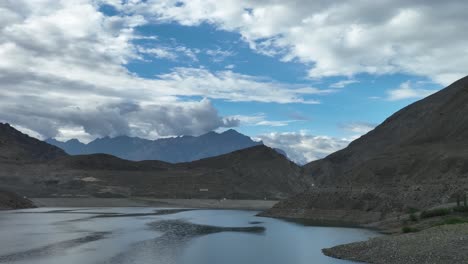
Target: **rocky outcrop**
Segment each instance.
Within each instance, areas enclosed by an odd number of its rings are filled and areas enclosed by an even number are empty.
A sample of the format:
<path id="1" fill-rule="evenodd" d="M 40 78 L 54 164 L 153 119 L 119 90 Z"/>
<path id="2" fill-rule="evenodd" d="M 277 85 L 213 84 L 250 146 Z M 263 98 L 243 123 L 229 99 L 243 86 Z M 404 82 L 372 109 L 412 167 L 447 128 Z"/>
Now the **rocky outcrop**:
<path id="1" fill-rule="evenodd" d="M 400 212 L 412 207 L 421 209 L 449 201 L 458 193 L 468 189 L 468 76 L 446 88 L 397 112 L 372 131 L 351 143 L 348 147 L 323 159 L 307 164 L 304 168 L 306 175 L 312 179 L 314 186 L 307 192 L 280 203 L 267 214 L 272 215 L 279 215 L 288 210 L 298 211 L 325 208 L 333 210 L 359 210 L 363 212 L 378 212 L 383 216 Z"/>
<path id="2" fill-rule="evenodd" d="M 16 209 L 33 208 L 35 207 L 33 203 L 29 200 L 14 193 L 8 191 L 2 190 L 0 190 L 0 210 L 11 209 Z"/>

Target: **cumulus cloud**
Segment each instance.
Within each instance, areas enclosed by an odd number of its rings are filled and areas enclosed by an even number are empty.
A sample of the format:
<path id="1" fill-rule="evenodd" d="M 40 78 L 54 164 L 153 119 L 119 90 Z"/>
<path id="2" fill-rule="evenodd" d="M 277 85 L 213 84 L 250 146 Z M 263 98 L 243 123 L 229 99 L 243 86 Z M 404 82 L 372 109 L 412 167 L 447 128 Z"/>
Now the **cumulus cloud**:
<path id="1" fill-rule="evenodd" d="M 340 125 L 340 128 L 350 133 L 349 136 L 342 138 L 311 135 L 308 131 L 290 132 L 274 132 L 257 136 L 255 139 L 263 141 L 265 145 L 275 148 L 281 149 L 285 151 L 290 159 L 298 164 L 305 164 L 325 157 L 332 153 L 347 147 L 349 143 L 377 127 L 376 124 L 364 122 L 353 122 Z M 242 123 L 242 116 L 238 118 Z"/>
<path id="2" fill-rule="evenodd" d="M 441 84 L 447 84 L 465 75 L 468 67 L 467 55 L 468 35 L 462 33 L 468 30 L 465 11 L 468 7 L 468 2 L 459 0 L 439 1 L 406 1 L 402 0 L 388 1 L 319 1 L 297 0 L 293 1 L 257 0 L 252 1 L 218 0 L 195 1 L 191 0 L 150 0 L 146 1 L 130 1 L 120 6 L 132 10 L 136 14 L 143 14 L 147 19 L 165 22 L 175 22 L 189 26 L 209 23 L 221 29 L 240 33 L 243 39 L 250 44 L 251 48 L 263 54 L 280 57 L 286 61 L 295 60 L 311 65 L 309 77 L 340 76 L 351 76 L 359 73 L 382 74 L 401 72 L 425 76 Z"/>
<path id="3" fill-rule="evenodd" d="M 229 127 L 238 126 L 238 120 L 222 118 L 207 98 L 200 101 L 182 102 L 175 101 L 166 103 L 162 102 L 155 104 L 148 102 L 133 102 L 120 98 L 97 96 L 94 101 L 92 96 L 86 97 L 86 101 L 76 100 L 86 87 L 74 86 L 80 92 L 63 95 L 53 90 L 49 93 L 45 90 L 50 83 L 46 82 L 40 87 L 36 84 L 35 89 L 43 88 L 44 92 L 33 95 L 20 94 L 16 91 L 5 93 L 0 99 L 0 110 L 2 114 L 0 121 L 9 122 L 34 131 L 46 138 L 51 137 L 64 137 L 70 134 L 69 130 L 84 131 L 77 136 L 86 141 L 89 135 L 96 137 L 127 135 L 138 136 L 148 138 L 154 138 L 173 135 L 198 135 L 222 127 Z M 29 87 L 26 82 L 25 87 L 15 84 L 14 88 L 22 88 L 25 93 Z M 16 102 L 27 102 L 27 104 L 20 104 Z"/>
<path id="4" fill-rule="evenodd" d="M 171 59 L 182 56 L 196 61 L 198 51 L 178 45 L 171 47 L 141 47 L 134 43 L 137 38 L 157 39 L 157 36 L 140 36 L 135 33 L 135 28 L 153 21 L 141 8 L 150 2 L 128 1 L 122 6 L 122 1 L 86 0 L 61 1 L 51 0 L 33 1 L 0 1 L 0 101 L 1 121 L 9 122 L 25 129 L 33 130 L 44 137 L 63 137 L 74 134 L 86 139 L 98 136 L 112 136 L 126 134 L 148 137 L 187 134 L 197 134 L 218 128 L 238 125 L 239 121 L 221 117 L 208 99 L 189 101 L 186 97 L 210 98 L 233 101 L 253 101 L 283 103 L 316 103 L 318 101 L 304 98 L 325 92 L 312 87 L 292 85 L 236 73 L 230 70 L 214 72 L 201 68 L 177 68 L 165 74 L 150 79 L 139 77 L 127 70 L 126 64 L 135 60 L 144 60 L 148 54 L 161 58 Z M 119 12 L 111 17 L 98 11 L 102 3 L 113 5 Z"/>
<path id="5" fill-rule="evenodd" d="M 315 136 L 310 134 L 305 131 L 298 132 L 285 132 L 281 133 L 277 132 L 270 133 L 257 136 L 256 139 L 261 140 L 268 146 L 281 149 L 285 151 L 290 159 L 298 164 L 304 164 L 324 157 L 347 146 L 351 141 L 351 139 L 343 138 L 336 138 L 324 136 Z"/>
<path id="6" fill-rule="evenodd" d="M 428 96 L 437 91 L 435 90 L 431 90 L 416 88 L 413 87 L 411 82 L 407 80 L 407 82 L 402 83 L 398 88 L 391 90 L 388 91 L 388 95 L 387 100 L 394 101 L 408 99 L 420 99 Z"/>

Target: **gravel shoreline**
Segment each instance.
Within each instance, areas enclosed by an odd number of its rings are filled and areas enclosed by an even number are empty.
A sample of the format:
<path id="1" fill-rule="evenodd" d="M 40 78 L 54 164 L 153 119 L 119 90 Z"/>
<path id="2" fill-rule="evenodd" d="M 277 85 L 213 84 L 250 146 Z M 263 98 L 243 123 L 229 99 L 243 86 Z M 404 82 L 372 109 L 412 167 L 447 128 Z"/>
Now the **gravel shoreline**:
<path id="1" fill-rule="evenodd" d="M 323 253 L 328 256 L 336 258 L 369 263 L 384 264 L 397 264 L 404 263 L 408 264 L 415 263 L 447 264 L 460 263 L 468 263 L 468 224 L 458 224 L 456 225 L 444 225 L 431 228 L 415 233 L 385 236 L 374 238 L 367 241 L 341 245 L 326 249 L 323 249 Z"/>
<path id="2" fill-rule="evenodd" d="M 124 198 L 94 198 L 85 197 L 81 198 L 30 198 L 38 207 L 156 207 L 179 208 L 221 209 L 231 209 L 254 210 L 265 210 L 270 208 L 278 201 L 258 200 L 225 200 L 203 199 L 163 199 L 142 197 Z"/>

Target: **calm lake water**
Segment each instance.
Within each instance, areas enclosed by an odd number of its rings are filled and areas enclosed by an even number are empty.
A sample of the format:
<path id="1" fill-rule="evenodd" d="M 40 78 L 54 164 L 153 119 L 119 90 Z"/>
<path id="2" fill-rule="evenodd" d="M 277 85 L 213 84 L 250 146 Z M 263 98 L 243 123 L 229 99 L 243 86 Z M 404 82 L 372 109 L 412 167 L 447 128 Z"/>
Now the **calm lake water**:
<path id="1" fill-rule="evenodd" d="M 327 257 L 320 252 L 322 248 L 350 242 L 363 240 L 378 235 L 370 230 L 350 228 L 322 227 L 313 227 L 275 219 L 256 217 L 254 211 L 226 210 L 196 210 L 186 211 L 156 208 L 42 208 L 28 210 L 0 212 L 0 263 L 68 264 L 79 263 L 133 263 L 190 264 L 275 264 L 352 263 Z"/>

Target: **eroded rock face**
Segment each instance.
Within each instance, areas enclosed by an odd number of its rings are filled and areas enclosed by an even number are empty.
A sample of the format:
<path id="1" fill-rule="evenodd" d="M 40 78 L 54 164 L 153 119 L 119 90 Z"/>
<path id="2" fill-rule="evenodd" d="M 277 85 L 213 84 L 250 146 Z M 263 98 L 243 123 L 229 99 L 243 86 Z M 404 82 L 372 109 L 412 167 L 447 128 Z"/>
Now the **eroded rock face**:
<path id="1" fill-rule="evenodd" d="M 29 200 L 14 193 L 2 190 L 0 190 L 0 209 L 16 209 L 33 208 L 35 207 L 33 203 Z"/>
<path id="2" fill-rule="evenodd" d="M 275 208 L 278 212 L 291 209 L 311 209 L 316 208 L 343 209 L 380 212 L 384 215 L 391 212 L 404 210 L 409 207 L 422 208 L 446 202 L 456 193 L 468 189 L 468 77 L 465 77 L 439 92 L 400 110 L 386 120 L 372 131 L 351 143 L 348 147 L 321 160 L 312 162 L 304 166 L 305 175 L 311 178 L 315 187 L 308 192 L 278 204 Z M 356 203 L 356 195 L 361 196 Z"/>

